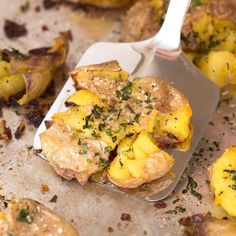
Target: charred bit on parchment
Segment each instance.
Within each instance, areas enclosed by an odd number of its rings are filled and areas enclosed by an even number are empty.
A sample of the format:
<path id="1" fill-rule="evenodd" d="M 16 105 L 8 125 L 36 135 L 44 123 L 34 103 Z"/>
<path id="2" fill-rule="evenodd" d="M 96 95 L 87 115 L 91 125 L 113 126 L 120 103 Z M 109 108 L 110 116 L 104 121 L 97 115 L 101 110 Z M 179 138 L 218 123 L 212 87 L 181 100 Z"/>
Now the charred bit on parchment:
<path id="1" fill-rule="evenodd" d="M 108 227 L 108 232 L 110 233 L 114 232 L 114 229 L 112 227 Z"/>
<path id="2" fill-rule="evenodd" d="M 24 24 L 19 24 L 13 21 L 6 19 L 4 25 L 4 31 L 6 35 L 9 39 L 13 39 L 18 37 L 25 36 L 28 32 Z"/>
<path id="3" fill-rule="evenodd" d="M 59 32 L 60 36 L 62 36 L 62 37 L 67 39 L 69 41 L 73 41 L 73 36 L 71 30 L 69 30 L 65 31 Z"/>
<path id="4" fill-rule="evenodd" d="M 25 129 L 25 121 L 26 120 L 22 119 L 21 118 L 19 126 L 17 128 L 16 133 L 15 131 L 14 135 L 16 139 L 20 139 L 24 133 Z"/>
<path id="5" fill-rule="evenodd" d="M 154 207 L 158 209 L 162 209 L 166 208 L 167 204 L 163 201 L 156 201 L 158 202 L 154 203 Z"/>
<path id="6" fill-rule="evenodd" d="M 57 201 L 58 196 L 56 195 L 54 195 L 49 201 L 49 202 L 54 203 L 58 202 Z"/>
<path id="7" fill-rule="evenodd" d="M 121 216 L 120 220 L 121 219 L 122 221 L 126 221 L 130 222 L 131 221 L 131 217 L 130 214 L 124 213 L 122 213 Z"/>
<path id="8" fill-rule="evenodd" d="M 12 138 L 12 133 L 10 128 L 8 127 L 6 127 L 6 122 L 5 120 L 1 120 L 0 123 L 0 140 L 6 140 L 4 141 L 9 142 Z"/>

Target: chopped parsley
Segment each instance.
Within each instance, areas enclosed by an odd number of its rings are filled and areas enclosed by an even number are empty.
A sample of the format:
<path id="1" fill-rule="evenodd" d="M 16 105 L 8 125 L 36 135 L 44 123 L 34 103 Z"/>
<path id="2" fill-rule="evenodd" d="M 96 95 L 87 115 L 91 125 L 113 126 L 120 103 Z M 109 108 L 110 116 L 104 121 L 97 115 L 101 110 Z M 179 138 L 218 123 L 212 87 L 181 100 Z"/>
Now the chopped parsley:
<path id="1" fill-rule="evenodd" d="M 101 157 L 99 159 L 99 167 L 103 167 L 103 168 L 109 165 L 109 161 Z"/>
<path id="2" fill-rule="evenodd" d="M 103 113 L 103 108 L 98 106 L 99 105 L 95 105 L 92 110 L 92 113 L 96 119 L 99 119 L 101 116 L 102 111 Z"/>
<path id="3" fill-rule="evenodd" d="M 228 186 L 234 190 L 236 190 L 236 170 L 232 169 L 230 170 L 226 169 L 223 171 L 229 173 L 231 178 L 234 182 L 234 184 Z"/>
<path id="4" fill-rule="evenodd" d="M 107 135 L 112 137 L 113 135 L 111 130 L 109 129 L 107 129 L 106 132 Z"/>
<path id="5" fill-rule="evenodd" d="M 112 138 L 112 142 L 115 143 L 117 140 L 117 136 L 113 136 Z"/>
<path id="6" fill-rule="evenodd" d="M 128 100 L 129 96 L 132 92 L 132 84 L 131 82 L 129 83 L 120 90 L 116 90 L 116 95 L 119 99 L 124 100 Z"/>
<path id="7" fill-rule="evenodd" d="M 112 147 L 108 146 L 106 147 L 105 147 L 104 151 L 105 149 L 105 153 L 109 153 L 112 149 Z"/>
<path id="8" fill-rule="evenodd" d="M 78 139 L 78 145 L 81 145 L 81 141 L 82 140 Z"/>
<path id="9" fill-rule="evenodd" d="M 29 206 L 28 206 L 25 208 L 20 209 L 19 213 L 16 218 L 16 220 L 21 222 L 25 222 L 29 224 L 31 224 L 33 221 L 32 217 L 30 215 L 29 210 Z"/>
<path id="10" fill-rule="evenodd" d="M 87 154 L 88 150 L 88 145 L 86 144 L 82 144 L 82 150 L 78 153 L 83 155 Z"/>
<path id="11" fill-rule="evenodd" d="M 197 182 L 195 181 L 194 180 L 192 177 L 188 176 L 188 179 L 187 190 L 189 190 L 191 194 L 195 196 L 198 200 L 201 200 L 202 198 L 202 194 L 201 194 L 195 190 L 197 186 Z"/>
<path id="12" fill-rule="evenodd" d="M 134 121 L 139 124 L 139 122 L 140 114 L 136 114 L 134 118 Z"/>
<path id="13" fill-rule="evenodd" d="M 98 126 L 98 130 L 101 131 L 106 127 L 106 124 L 104 123 L 100 123 Z"/>
<path id="14" fill-rule="evenodd" d="M 122 159 L 119 159 L 119 162 L 121 169 L 124 165 L 121 160 Z"/>
<path id="15" fill-rule="evenodd" d="M 93 132 L 91 134 L 94 138 L 98 139 L 102 137 L 101 136 L 98 132 L 97 134 L 93 129 Z"/>

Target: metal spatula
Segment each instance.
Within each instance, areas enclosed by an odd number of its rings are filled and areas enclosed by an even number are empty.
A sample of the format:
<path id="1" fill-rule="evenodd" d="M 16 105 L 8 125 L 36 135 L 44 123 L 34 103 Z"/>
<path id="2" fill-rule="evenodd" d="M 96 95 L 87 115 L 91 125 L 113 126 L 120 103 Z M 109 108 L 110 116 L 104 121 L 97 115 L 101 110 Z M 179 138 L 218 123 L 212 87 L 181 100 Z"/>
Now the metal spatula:
<path id="1" fill-rule="evenodd" d="M 190 159 L 198 142 L 211 118 L 219 98 L 219 88 L 208 79 L 185 57 L 180 48 L 180 34 L 184 19 L 191 0 L 171 0 L 169 5 L 167 14 L 161 30 L 152 38 L 144 41 L 133 43 L 107 43 L 102 42 L 92 45 L 84 54 L 77 66 L 80 66 L 99 63 L 112 60 L 117 60 L 123 69 L 132 74 L 131 79 L 137 76 L 146 76 L 150 75 L 157 76 L 172 82 L 177 89 L 187 96 L 193 111 L 191 122 L 193 126 L 193 135 L 190 149 L 186 152 L 170 151 L 175 160 L 175 164 L 172 170 L 176 174 L 172 183 L 158 192 L 158 190 L 142 195 L 147 201 L 156 201 L 167 197 L 174 189 Z M 66 110 L 64 102 L 75 90 L 71 77 L 67 82 L 52 106 L 38 130 L 35 136 L 34 143 L 34 149 L 41 149 L 39 136 L 46 128 L 44 122 L 46 120 L 50 120 L 53 114 L 57 112 Z M 142 196 L 130 191 L 128 191 L 129 195 Z M 110 184 L 104 184 L 105 187 L 110 187 Z"/>

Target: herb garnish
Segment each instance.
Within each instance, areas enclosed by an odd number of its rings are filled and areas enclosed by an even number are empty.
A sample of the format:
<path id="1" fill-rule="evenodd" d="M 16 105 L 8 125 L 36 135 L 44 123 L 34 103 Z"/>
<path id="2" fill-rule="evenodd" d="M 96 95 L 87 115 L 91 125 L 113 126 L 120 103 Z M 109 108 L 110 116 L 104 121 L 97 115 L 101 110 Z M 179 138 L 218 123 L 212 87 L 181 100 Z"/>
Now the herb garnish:
<path id="1" fill-rule="evenodd" d="M 114 144 L 117 140 L 117 136 L 113 136 L 112 139 L 112 140 Z"/>
<path id="2" fill-rule="evenodd" d="M 99 167 L 105 167 L 109 165 L 109 161 L 101 157 L 99 159 Z"/>
<path id="3" fill-rule="evenodd" d="M 112 149 L 112 147 L 108 146 L 106 147 L 105 147 L 104 151 L 105 149 L 105 153 L 109 153 Z"/>
<path id="4" fill-rule="evenodd" d="M 83 155 L 87 154 L 88 150 L 88 146 L 85 142 L 83 145 L 82 143 L 82 150 L 78 153 Z"/>
<path id="5" fill-rule="evenodd" d="M 202 198 L 202 194 L 201 194 L 195 190 L 197 186 L 197 182 L 195 181 L 194 180 L 192 177 L 188 176 L 188 181 L 187 188 L 190 192 L 191 194 L 195 196 L 198 200 L 201 200 Z"/>
<path id="6" fill-rule="evenodd" d="M 122 159 L 119 159 L 119 162 L 121 169 L 124 165 L 121 160 Z"/>
<path id="7" fill-rule="evenodd" d="M 116 96 L 119 98 L 121 98 L 121 100 L 126 100 L 130 97 L 129 96 L 132 92 L 132 84 L 131 82 L 129 83 L 120 90 L 116 90 Z"/>
<path id="8" fill-rule="evenodd" d="M 28 206 L 25 208 L 20 209 L 19 213 L 16 218 L 16 220 L 21 222 L 25 222 L 29 224 L 30 224 L 34 221 L 33 220 L 29 213 L 29 206 Z"/>
<path id="9" fill-rule="evenodd" d="M 234 184 L 228 186 L 234 190 L 236 190 L 236 170 L 232 169 L 232 170 L 225 169 L 224 172 L 226 172 L 230 174 L 231 178 L 234 182 Z"/>
<path id="10" fill-rule="evenodd" d="M 94 130 L 91 134 L 94 138 L 98 139 L 102 137 L 101 136 L 100 134 L 95 132 Z"/>
<path id="11" fill-rule="evenodd" d="M 134 116 L 134 121 L 139 124 L 139 122 L 140 114 L 136 114 L 135 118 Z"/>
<path id="12" fill-rule="evenodd" d="M 103 108 L 98 106 L 99 105 L 95 105 L 93 108 L 93 110 L 91 111 L 95 118 L 98 119 L 101 117 L 101 113 L 103 112 Z"/>

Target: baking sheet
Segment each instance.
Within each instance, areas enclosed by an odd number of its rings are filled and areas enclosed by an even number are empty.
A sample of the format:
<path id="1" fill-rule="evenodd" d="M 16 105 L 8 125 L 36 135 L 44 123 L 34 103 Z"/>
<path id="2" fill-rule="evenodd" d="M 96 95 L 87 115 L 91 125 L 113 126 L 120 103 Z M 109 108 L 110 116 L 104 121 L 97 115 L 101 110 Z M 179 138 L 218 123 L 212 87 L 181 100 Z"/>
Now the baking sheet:
<path id="1" fill-rule="evenodd" d="M 74 224 L 82 236 L 91 236 L 112 235 L 116 236 L 151 235 L 156 236 L 183 235 L 183 228 L 179 225 L 178 220 L 187 215 L 210 212 L 218 217 L 227 216 L 224 211 L 213 205 L 213 199 L 208 182 L 208 167 L 223 151 L 226 146 L 236 144 L 235 132 L 236 128 L 234 115 L 236 111 L 236 99 L 227 99 L 236 93 L 230 88 L 223 92 L 221 105 L 217 108 L 212 121 L 209 125 L 203 138 L 199 144 L 194 156 L 175 191 L 165 202 L 167 206 L 162 209 L 157 209 L 154 205 L 112 192 L 107 192 L 102 188 L 92 183 L 82 187 L 75 181 L 64 181 L 51 169 L 49 165 L 36 156 L 31 148 L 36 129 L 27 123 L 25 135 L 19 140 L 14 139 L 7 145 L 1 141 L 0 156 L 0 191 L 1 199 L 15 199 L 23 197 L 29 197 L 41 202 Z M 86 48 L 94 42 L 99 41 L 118 41 L 121 22 L 124 12 L 120 11 L 95 12 L 96 19 L 84 10 L 73 11 L 67 7 L 61 7 L 57 10 L 43 10 L 41 0 L 30 1 L 30 9 L 25 13 L 20 12 L 20 6 L 27 2 L 23 0 L 0 0 L 0 48 L 13 47 L 25 51 L 34 47 L 50 45 L 59 32 L 70 29 L 73 35 L 73 39 L 67 65 L 69 69 L 73 68 Z M 10 40 L 5 37 L 3 30 L 4 19 L 10 19 L 21 23 L 25 23 L 28 30 L 27 36 L 14 40 Z M 13 133 L 16 129 L 19 121 L 25 115 L 16 115 L 17 108 L 3 108 L 3 116 Z M 187 176 L 192 176 L 198 183 L 197 191 L 204 195 L 200 201 L 188 192 L 183 195 L 182 191 L 187 187 Z M 128 213 L 131 217 L 131 221 L 121 221 L 121 213 Z M 40 189 L 42 184 L 46 184 L 50 187 L 48 192 L 42 193 Z M 174 212 L 168 210 L 175 210 L 177 206 L 184 208 L 187 212 Z M 49 202 L 54 195 L 58 195 L 56 203 Z M 42 25 L 47 25 L 49 31 L 42 31 Z M 40 5 L 41 11 L 36 13 L 34 9 Z M 57 92 L 61 89 L 62 81 L 57 86 Z"/>

